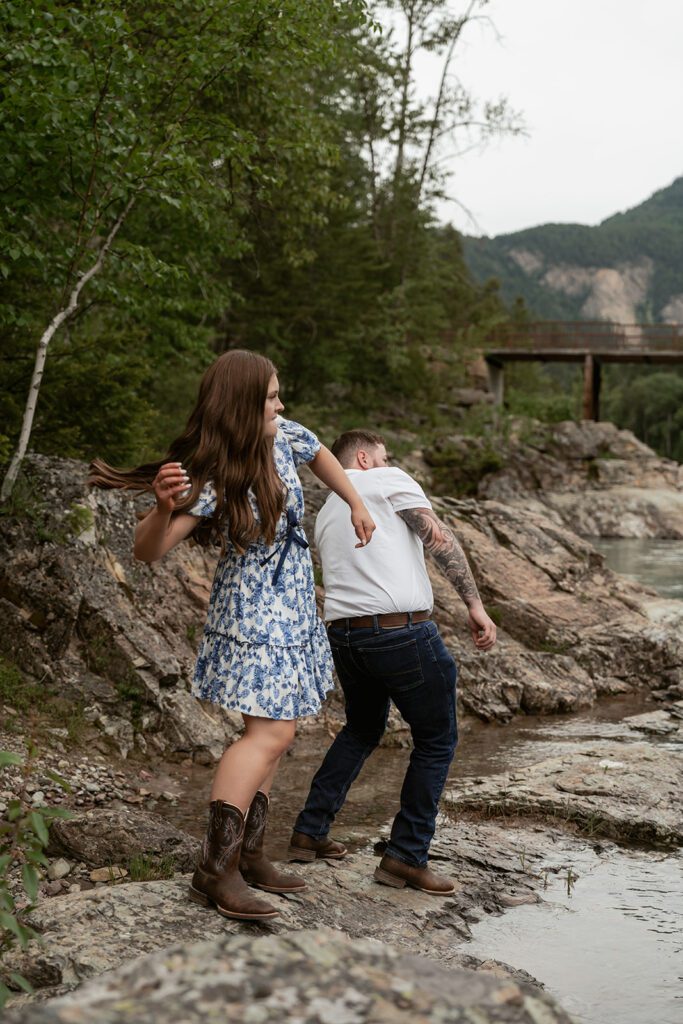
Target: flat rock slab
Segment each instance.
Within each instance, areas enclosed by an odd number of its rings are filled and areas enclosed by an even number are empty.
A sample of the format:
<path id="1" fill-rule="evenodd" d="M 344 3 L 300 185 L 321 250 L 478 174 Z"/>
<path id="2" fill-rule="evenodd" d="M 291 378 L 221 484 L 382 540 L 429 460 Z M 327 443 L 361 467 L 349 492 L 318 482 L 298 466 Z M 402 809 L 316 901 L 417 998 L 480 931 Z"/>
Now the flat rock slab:
<path id="1" fill-rule="evenodd" d="M 403 954 L 377 941 L 352 939 L 326 928 L 276 936 L 237 935 L 191 944 L 179 944 L 93 981 L 72 995 L 7 1017 L 22 1024 L 173 1024 L 204 1024 L 208 1021 L 231 1021 L 278 1024 L 285 1020 L 323 1024 L 379 1024 L 437 1022 L 441 1024 L 571 1024 L 570 1018 L 546 995 L 522 984 L 490 973 L 443 966 L 420 957 Z"/>
<path id="2" fill-rule="evenodd" d="M 624 724 L 630 729 L 653 735 L 667 736 L 671 739 L 683 741 L 683 701 L 678 701 L 670 707 L 634 716 L 630 716 L 624 720 Z"/>
<path id="3" fill-rule="evenodd" d="M 563 756 L 553 757 L 516 771 L 478 779 L 465 780 L 460 787 L 449 790 L 445 796 L 445 806 L 454 811 L 476 811 L 492 817 L 518 814 L 545 817 L 574 822 L 592 835 L 605 835 L 617 840 L 676 845 L 683 843 L 683 753 L 644 743 L 625 744 L 593 742 L 580 752 L 575 749 Z"/>
<path id="4" fill-rule="evenodd" d="M 269 923 L 253 924 L 229 920 L 192 902 L 187 895 L 189 876 L 142 883 L 121 883 L 43 901 L 32 915 L 32 924 L 43 933 L 44 946 L 32 943 L 26 952 L 14 951 L 3 959 L 3 971 L 21 971 L 47 997 L 75 987 L 86 979 L 181 941 L 191 942 L 232 933 L 289 934 L 292 930 L 323 926 L 339 929 L 355 938 L 372 937 L 446 963 L 477 964 L 459 948 L 470 935 L 468 921 L 522 902 L 535 902 L 540 881 L 535 869 L 540 862 L 557 856 L 556 836 L 551 829 L 505 829 L 496 823 L 441 824 L 432 847 L 432 865 L 457 880 L 457 892 L 449 898 L 434 897 L 409 889 L 398 890 L 375 883 L 372 876 L 378 860 L 370 851 L 354 854 L 339 862 L 294 866 L 309 885 L 299 894 L 267 897 L 281 910 L 281 916 Z"/>

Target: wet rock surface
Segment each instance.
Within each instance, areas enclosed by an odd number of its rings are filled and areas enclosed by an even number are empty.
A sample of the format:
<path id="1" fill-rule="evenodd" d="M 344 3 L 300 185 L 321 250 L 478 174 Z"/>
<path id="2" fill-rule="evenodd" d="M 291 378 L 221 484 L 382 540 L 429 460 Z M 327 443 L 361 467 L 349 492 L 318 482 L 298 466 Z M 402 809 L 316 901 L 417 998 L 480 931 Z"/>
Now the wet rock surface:
<path id="1" fill-rule="evenodd" d="M 603 835 L 620 841 L 677 846 L 683 844 L 683 751 L 642 743 L 625 744 L 593 741 L 559 756 L 546 759 L 517 771 L 464 781 L 461 786 L 450 788 L 444 795 L 444 805 L 453 812 L 476 812 L 490 818 L 523 815 L 573 823 L 592 836 Z M 633 728 L 643 730 L 645 715 L 632 718 Z"/>
<path id="2" fill-rule="evenodd" d="M 449 898 L 434 897 L 409 889 L 398 890 L 375 883 L 372 876 L 379 859 L 369 848 L 339 862 L 292 866 L 308 885 L 301 893 L 272 897 L 282 915 L 271 923 L 258 925 L 230 920 L 194 904 L 187 896 L 189 876 L 141 883 L 112 883 L 85 892 L 44 901 L 32 915 L 33 925 L 43 934 L 44 946 L 33 943 L 26 953 L 14 952 L 4 962 L 3 971 L 20 970 L 45 997 L 75 987 L 83 980 L 170 945 L 233 933 L 252 933 L 256 930 L 279 935 L 306 928 L 333 927 L 354 938 L 373 937 L 398 948 L 449 964 L 482 965 L 460 948 L 469 935 L 469 921 L 524 903 L 538 901 L 542 887 L 540 864 L 553 871 L 561 871 L 567 855 L 566 847 L 558 857 L 557 831 L 524 827 L 508 831 L 495 822 L 450 824 L 446 819 L 440 825 L 431 853 L 433 867 L 453 877 L 457 891 Z"/>
<path id="3" fill-rule="evenodd" d="M 8 1019 L 25 1024 L 79 1024 L 156 1024 L 160 1019 L 172 1024 L 190 1024 L 213 1020 L 245 1021 L 279 1024 L 284 1020 L 342 1024 L 409 1022 L 479 1022 L 483 1024 L 570 1024 L 570 1019 L 548 996 L 520 982 L 455 967 L 446 968 L 431 961 L 392 949 L 381 942 L 347 937 L 328 928 L 285 935 L 233 935 L 191 945 L 176 946 L 131 965 L 86 986 L 74 996 L 12 1015 Z"/>

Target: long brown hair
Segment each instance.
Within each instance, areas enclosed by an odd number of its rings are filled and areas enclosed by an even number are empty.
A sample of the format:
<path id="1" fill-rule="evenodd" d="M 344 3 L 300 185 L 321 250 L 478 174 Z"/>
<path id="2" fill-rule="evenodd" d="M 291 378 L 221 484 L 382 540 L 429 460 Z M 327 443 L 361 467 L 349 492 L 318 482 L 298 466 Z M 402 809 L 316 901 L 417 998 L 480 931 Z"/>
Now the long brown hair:
<path id="1" fill-rule="evenodd" d="M 193 506 L 206 482 L 212 480 L 217 496 L 216 511 L 195 529 L 194 536 L 205 544 L 211 539 L 222 541 L 226 525 L 229 539 L 240 553 L 261 534 L 269 545 L 273 543 L 278 520 L 284 507 L 284 489 L 274 464 L 272 439 L 264 435 L 264 409 L 270 380 L 277 370 L 272 362 L 262 355 L 244 350 L 232 350 L 222 355 L 205 371 L 200 384 L 198 397 L 183 433 L 171 443 L 165 458 L 127 471 L 116 470 L 99 459 L 91 462 L 89 482 L 93 486 L 148 491 L 161 466 L 168 461 L 181 462 L 191 480 L 191 491 L 175 510 L 184 513 Z M 254 494 L 261 517 L 258 523 L 247 498 L 250 488 Z"/>

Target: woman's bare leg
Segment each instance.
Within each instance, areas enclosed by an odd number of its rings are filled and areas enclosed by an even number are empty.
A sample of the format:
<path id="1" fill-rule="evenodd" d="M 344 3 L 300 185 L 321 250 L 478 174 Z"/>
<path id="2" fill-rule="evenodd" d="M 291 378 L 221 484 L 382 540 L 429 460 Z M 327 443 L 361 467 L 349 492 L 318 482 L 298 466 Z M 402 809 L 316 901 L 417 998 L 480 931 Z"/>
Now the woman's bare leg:
<path id="1" fill-rule="evenodd" d="M 238 807 L 245 815 L 258 789 L 268 793 L 281 756 L 294 740 L 296 722 L 289 720 L 275 720 L 244 715 L 245 733 L 225 751 L 218 766 L 211 791 L 211 800 L 221 800 Z"/>
<path id="2" fill-rule="evenodd" d="M 261 783 L 257 788 L 267 796 L 269 796 L 273 781 L 279 767 L 281 757 L 280 757 L 266 778 Z"/>

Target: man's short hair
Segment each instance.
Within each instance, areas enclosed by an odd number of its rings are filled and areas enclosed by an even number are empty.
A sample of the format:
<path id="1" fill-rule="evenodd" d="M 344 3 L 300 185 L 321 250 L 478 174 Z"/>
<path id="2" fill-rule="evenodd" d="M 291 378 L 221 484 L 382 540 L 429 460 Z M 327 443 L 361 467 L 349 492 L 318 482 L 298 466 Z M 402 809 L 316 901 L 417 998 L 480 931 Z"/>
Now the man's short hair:
<path id="1" fill-rule="evenodd" d="M 376 447 L 380 445 L 385 445 L 385 440 L 381 435 L 362 429 L 354 429 L 342 433 L 333 443 L 331 450 L 342 466 L 348 467 L 353 461 L 356 454 L 360 449 Z"/>

